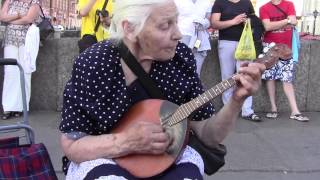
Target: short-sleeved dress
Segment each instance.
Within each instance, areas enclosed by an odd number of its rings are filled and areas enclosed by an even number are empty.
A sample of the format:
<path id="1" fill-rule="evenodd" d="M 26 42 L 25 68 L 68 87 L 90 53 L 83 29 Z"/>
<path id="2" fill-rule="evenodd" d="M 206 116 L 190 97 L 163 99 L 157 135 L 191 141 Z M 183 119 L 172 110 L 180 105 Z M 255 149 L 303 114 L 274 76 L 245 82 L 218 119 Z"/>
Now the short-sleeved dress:
<path id="1" fill-rule="evenodd" d="M 66 85 L 64 95 L 62 118 L 60 125 L 60 129 L 62 133 L 66 133 L 69 138 L 77 139 L 87 135 L 93 135 L 108 134 L 114 126 L 121 122 L 121 118 L 128 110 L 133 105 L 139 100 L 148 98 L 142 88 L 138 81 L 134 81 L 130 86 L 126 86 L 124 74 L 120 60 L 120 55 L 118 47 L 110 40 L 101 42 L 88 49 L 77 58 L 74 64 L 71 78 Z M 154 61 L 149 74 L 168 100 L 176 104 L 180 105 L 187 102 L 204 92 L 201 82 L 196 73 L 196 64 L 192 52 L 186 45 L 179 43 L 177 47 L 175 57 L 165 62 L 160 62 Z M 68 171 L 67 178 L 83 178 L 95 167 L 106 164 L 116 165 L 114 161 L 110 159 L 96 159 L 98 160 L 89 161 L 78 164 L 71 163 Z M 196 165 L 203 175 L 203 163 L 201 158 L 197 152 L 190 147 L 188 145 L 181 158 L 177 160 L 176 164 L 190 163 Z M 213 105 L 210 103 L 195 112 L 191 119 L 197 121 L 207 119 L 214 113 Z"/>

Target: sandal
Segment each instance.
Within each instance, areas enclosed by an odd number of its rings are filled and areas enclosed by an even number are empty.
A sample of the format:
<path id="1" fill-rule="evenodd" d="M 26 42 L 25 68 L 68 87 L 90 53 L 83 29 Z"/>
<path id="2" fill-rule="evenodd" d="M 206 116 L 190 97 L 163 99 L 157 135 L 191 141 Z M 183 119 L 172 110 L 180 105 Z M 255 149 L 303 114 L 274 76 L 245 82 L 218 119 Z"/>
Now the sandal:
<path id="1" fill-rule="evenodd" d="M 12 112 L 4 112 L 2 116 L 2 120 L 6 120 L 12 117 Z"/>
<path id="2" fill-rule="evenodd" d="M 273 112 L 268 112 L 266 115 L 267 118 L 276 119 L 278 116 L 278 112 L 276 111 L 271 111 Z"/>
<path id="3" fill-rule="evenodd" d="M 261 120 L 259 116 L 257 114 L 253 113 L 248 116 L 244 116 L 241 118 L 247 119 L 245 120 L 249 120 L 255 122 L 260 122 Z"/>
<path id="4" fill-rule="evenodd" d="M 308 117 L 301 114 L 294 114 L 296 115 L 292 115 L 288 118 L 302 122 L 308 122 L 309 120 L 309 118 Z"/>

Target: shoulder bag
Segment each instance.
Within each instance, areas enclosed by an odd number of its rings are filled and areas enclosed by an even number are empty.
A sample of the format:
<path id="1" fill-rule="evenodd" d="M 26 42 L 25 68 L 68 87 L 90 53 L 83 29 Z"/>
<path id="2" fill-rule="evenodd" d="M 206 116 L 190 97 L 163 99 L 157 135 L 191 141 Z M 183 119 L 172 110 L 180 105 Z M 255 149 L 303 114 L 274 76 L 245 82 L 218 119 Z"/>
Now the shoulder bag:
<path id="1" fill-rule="evenodd" d="M 54 32 L 54 28 L 50 21 L 50 18 L 46 17 L 40 4 L 38 4 L 41 11 L 41 15 L 40 16 L 41 20 L 37 25 L 38 29 L 39 27 L 40 36 L 40 40 L 42 41 L 46 40 L 49 36 L 51 34 Z M 31 0 L 30 5 L 32 2 Z"/>
<path id="2" fill-rule="evenodd" d="M 54 28 L 50 21 L 51 20 L 47 17 L 45 15 L 43 11 L 41 6 L 39 5 L 42 15 L 43 16 L 40 16 L 42 20 L 37 26 L 39 27 L 40 35 L 40 40 L 44 40 L 47 39 L 48 36 L 54 32 Z"/>

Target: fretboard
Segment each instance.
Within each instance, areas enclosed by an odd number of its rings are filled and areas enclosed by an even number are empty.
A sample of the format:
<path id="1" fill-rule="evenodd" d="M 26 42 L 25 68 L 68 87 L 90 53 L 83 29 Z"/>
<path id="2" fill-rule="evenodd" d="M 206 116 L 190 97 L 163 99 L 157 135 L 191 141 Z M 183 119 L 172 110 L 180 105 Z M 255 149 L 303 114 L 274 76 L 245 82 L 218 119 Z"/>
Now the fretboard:
<path id="1" fill-rule="evenodd" d="M 208 103 L 213 99 L 221 94 L 225 91 L 230 88 L 236 84 L 235 80 L 232 77 L 228 79 L 223 81 L 206 91 L 202 94 L 190 101 L 186 103 L 181 105 L 177 110 L 171 117 L 168 123 L 170 127 L 171 126 L 180 122 L 190 116 L 194 111 L 198 109 L 202 106 Z"/>

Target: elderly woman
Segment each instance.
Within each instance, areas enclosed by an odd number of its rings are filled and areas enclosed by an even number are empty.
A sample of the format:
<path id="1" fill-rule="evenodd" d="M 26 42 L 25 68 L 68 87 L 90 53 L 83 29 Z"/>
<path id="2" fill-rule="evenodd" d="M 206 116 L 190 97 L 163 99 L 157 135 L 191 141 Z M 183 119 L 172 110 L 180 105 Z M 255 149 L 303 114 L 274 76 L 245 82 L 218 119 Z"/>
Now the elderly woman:
<path id="1" fill-rule="evenodd" d="M 196 63 L 191 51 L 187 46 L 178 42 L 182 36 L 178 29 L 177 22 L 178 14 L 177 9 L 173 0 L 117 0 L 114 5 L 114 12 L 111 24 L 111 40 L 101 42 L 89 48 L 76 59 L 71 78 L 67 84 L 64 93 L 64 107 L 62 113 L 62 121 L 60 125 L 62 149 L 70 161 L 66 179 L 95 179 L 101 177 L 113 179 L 137 179 L 133 175 L 121 167 L 113 159 L 133 154 L 143 154 L 160 155 L 167 151 L 174 138 L 161 125 L 148 122 L 142 122 L 132 125 L 125 131 L 113 133 L 112 130 L 123 123 L 122 119 L 124 115 L 136 102 L 149 98 L 145 90 L 137 80 L 136 76 L 125 63 L 121 57 L 119 46 L 119 41 L 124 44 L 163 93 L 167 100 L 179 105 L 187 102 L 196 97 L 204 91 L 196 71 Z M 240 68 L 239 74 L 234 77 L 237 82 L 237 87 L 230 101 L 213 117 L 214 109 L 211 104 L 202 107 L 192 114 L 190 126 L 195 133 L 207 146 L 214 147 L 224 139 L 234 124 L 245 98 L 258 90 L 261 81 L 260 77 L 266 66 L 260 64 L 252 63 L 247 66 Z M 186 146 L 171 167 L 150 179 L 202 179 L 204 171 L 202 158 L 192 147 Z"/>
<path id="2" fill-rule="evenodd" d="M 29 28 L 31 24 L 39 20 L 40 6 L 40 0 L 6 0 L 3 5 L 1 9 L 0 16 L 0 21 L 7 23 L 6 30 L 4 36 L 4 58 L 13 58 L 17 60 L 19 64 L 23 65 L 26 85 L 27 108 L 29 109 L 29 104 L 31 93 L 31 76 L 33 71 L 27 71 L 25 64 L 28 64 L 28 57 L 25 57 L 25 42 L 27 33 Z M 2 100 L 3 112 L 2 119 L 6 120 L 12 117 L 18 117 L 22 115 L 23 108 L 22 103 L 19 74 L 19 69 L 15 66 L 5 66 L 4 71 L 5 72 L 4 79 L 2 95 Z M 32 39 L 36 39 L 36 37 L 31 37 Z"/>

